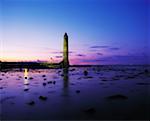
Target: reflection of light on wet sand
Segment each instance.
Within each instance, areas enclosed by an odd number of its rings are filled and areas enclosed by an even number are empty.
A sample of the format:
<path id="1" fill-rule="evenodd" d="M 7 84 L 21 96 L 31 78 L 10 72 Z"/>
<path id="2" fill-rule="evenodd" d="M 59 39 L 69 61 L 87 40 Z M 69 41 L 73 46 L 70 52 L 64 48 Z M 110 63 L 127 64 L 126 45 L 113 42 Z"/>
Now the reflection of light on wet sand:
<path id="1" fill-rule="evenodd" d="M 29 83 L 28 76 L 28 71 L 25 67 L 24 74 L 24 84 L 26 87 Z"/>
<path id="2" fill-rule="evenodd" d="M 24 73 L 24 77 L 27 77 L 28 75 L 28 71 L 25 67 Z"/>

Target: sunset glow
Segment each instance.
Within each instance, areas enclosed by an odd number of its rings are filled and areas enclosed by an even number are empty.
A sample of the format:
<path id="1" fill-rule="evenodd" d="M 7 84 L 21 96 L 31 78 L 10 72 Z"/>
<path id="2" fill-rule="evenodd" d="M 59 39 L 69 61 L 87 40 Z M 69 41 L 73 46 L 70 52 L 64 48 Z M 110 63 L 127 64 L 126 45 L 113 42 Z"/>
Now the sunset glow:
<path id="1" fill-rule="evenodd" d="M 59 62 L 62 60 L 63 40 L 63 36 L 66 31 L 69 37 L 69 52 L 70 64 L 146 64 L 150 63 L 149 58 L 149 47 L 148 38 L 149 34 L 147 29 L 148 15 L 148 9 L 149 5 L 147 1 L 141 0 L 124 0 L 120 1 L 104 0 L 71 0 L 73 1 L 64 0 L 58 1 L 60 0 L 36 0 L 38 1 L 30 0 L 2 0 L 0 3 L 0 23 L 0 27 L 3 30 L 0 30 L 1 46 L 0 52 L 1 54 L 0 61 L 46 61 L 50 62 L 52 57 L 54 62 Z"/>

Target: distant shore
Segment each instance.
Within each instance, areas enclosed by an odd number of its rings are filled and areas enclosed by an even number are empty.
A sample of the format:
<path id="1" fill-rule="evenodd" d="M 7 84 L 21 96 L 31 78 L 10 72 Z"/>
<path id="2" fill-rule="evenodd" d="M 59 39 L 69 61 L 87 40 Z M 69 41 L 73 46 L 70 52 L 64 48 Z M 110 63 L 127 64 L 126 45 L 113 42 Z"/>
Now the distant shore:
<path id="1" fill-rule="evenodd" d="M 38 62 L 0 62 L 0 69 L 10 69 L 17 68 L 21 69 L 23 68 L 38 69 L 50 69 L 54 68 L 57 69 L 62 68 L 60 64 L 61 63 L 54 63 Z M 70 67 L 93 67 L 108 66 L 113 66 L 115 65 L 70 65 Z M 150 66 L 149 64 L 140 64 L 142 65 L 137 65 L 138 66 Z M 129 66 L 129 65 L 124 65 L 118 64 L 115 66 Z M 137 66 L 135 65 L 137 64 L 133 65 L 135 64 L 131 65 L 131 63 L 130 66 L 135 66 Z"/>

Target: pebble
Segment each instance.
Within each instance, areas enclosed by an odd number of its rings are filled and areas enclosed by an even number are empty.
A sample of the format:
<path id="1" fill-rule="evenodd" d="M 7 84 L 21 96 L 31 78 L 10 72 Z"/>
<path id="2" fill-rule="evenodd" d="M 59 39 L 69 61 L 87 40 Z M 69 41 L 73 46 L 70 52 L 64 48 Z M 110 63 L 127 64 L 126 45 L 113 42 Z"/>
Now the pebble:
<path id="1" fill-rule="evenodd" d="M 47 100 L 47 97 L 43 96 L 39 96 L 39 99 L 43 100 Z"/>
<path id="2" fill-rule="evenodd" d="M 88 75 L 88 71 L 85 70 L 84 73 L 85 77 L 86 76 Z"/>
<path id="3" fill-rule="evenodd" d="M 29 105 L 34 105 L 36 103 L 33 101 L 26 103 Z"/>

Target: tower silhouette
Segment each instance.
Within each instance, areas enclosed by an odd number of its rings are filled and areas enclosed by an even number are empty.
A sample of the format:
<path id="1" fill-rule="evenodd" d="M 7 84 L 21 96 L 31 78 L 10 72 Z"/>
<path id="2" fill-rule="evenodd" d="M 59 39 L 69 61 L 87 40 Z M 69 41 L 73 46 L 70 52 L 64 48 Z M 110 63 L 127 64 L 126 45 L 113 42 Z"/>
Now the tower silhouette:
<path id="1" fill-rule="evenodd" d="M 68 52 L 69 54 L 68 43 L 68 36 L 66 32 L 64 35 L 63 51 L 63 68 L 68 68 L 69 66 L 69 57 L 68 54 L 69 56 Z"/>

